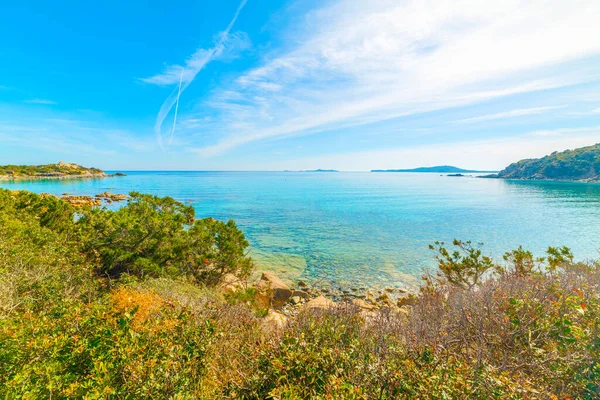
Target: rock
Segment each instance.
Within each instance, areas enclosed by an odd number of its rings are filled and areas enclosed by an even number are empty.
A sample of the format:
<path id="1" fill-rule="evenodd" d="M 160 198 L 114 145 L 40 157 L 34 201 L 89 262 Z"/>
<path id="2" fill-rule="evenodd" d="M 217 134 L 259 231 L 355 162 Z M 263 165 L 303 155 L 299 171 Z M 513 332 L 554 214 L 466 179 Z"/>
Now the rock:
<path id="1" fill-rule="evenodd" d="M 292 296 L 292 292 L 286 284 L 274 274 L 267 272 L 263 272 L 260 280 L 257 284 L 257 288 L 260 293 L 267 296 L 270 300 L 270 303 L 273 308 L 278 309 L 282 307 L 288 299 Z"/>
<path id="2" fill-rule="evenodd" d="M 400 293 L 405 294 L 409 292 L 407 290 L 402 288 L 398 288 L 397 291 Z"/>
<path id="3" fill-rule="evenodd" d="M 416 298 L 413 296 L 409 296 L 407 297 L 402 297 L 398 299 L 396 304 L 398 307 L 411 306 L 415 304 Z"/>
<path id="4" fill-rule="evenodd" d="M 283 329 L 287 325 L 288 321 L 288 317 L 282 313 L 272 309 L 270 309 L 267 315 L 262 322 L 264 327 L 268 329 L 275 330 Z"/>
<path id="5" fill-rule="evenodd" d="M 295 297 L 299 297 L 302 299 L 307 299 L 311 296 L 308 295 L 310 294 L 306 292 L 301 290 L 294 290 L 292 294 L 292 297 L 297 296 Z"/>
<path id="6" fill-rule="evenodd" d="M 245 282 L 233 274 L 227 272 L 221 279 L 219 286 L 220 290 L 221 288 L 222 293 L 227 294 L 235 292 L 241 289 L 245 286 Z"/>
<path id="7" fill-rule="evenodd" d="M 308 309 L 329 309 L 333 307 L 334 307 L 335 303 L 331 300 L 323 296 L 320 296 L 313 299 L 312 299 L 305 304 L 305 308 Z"/>
<path id="8" fill-rule="evenodd" d="M 114 175 L 117 176 L 125 176 L 127 175 L 121 172 L 118 172 Z"/>
<path id="9" fill-rule="evenodd" d="M 76 207 L 87 207 L 100 206 L 102 201 L 95 199 L 90 196 L 62 196 L 62 200 Z"/>
<path id="10" fill-rule="evenodd" d="M 392 288 L 388 287 L 387 286 L 384 290 L 389 293 L 391 293 L 395 290 Z"/>
<path id="11" fill-rule="evenodd" d="M 367 292 L 366 295 L 366 300 L 372 302 L 376 302 L 376 300 L 374 296 L 371 292 Z"/>
<path id="12" fill-rule="evenodd" d="M 366 301 L 359 299 L 355 299 L 351 302 L 355 305 L 356 305 L 361 308 L 361 310 L 371 311 L 376 309 L 378 308 L 374 305 L 366 302 Z"/>
<path id="13" fill-rule="evenodd" d="M 79 167 L 77 165 L 68 163 L 61 161 L 59 161 L 58 166 L 59 167 L 61 167 L 71 169 L 78 169 Z"/>
<path id="14" fill-rule="evenodd" d="M 299 287 L 302 287 L 305 288 L 309 286 L 303 281 L 299 281 L 298 284 Z"/>
<path id="15" fill-rule="evenodd" d="M 104 193 L 96 194 L 95 196 L 96 198 L 103 199 L 110 201 L 114 201 L 116 202 L 120 201 L 125 200 L 127 199 L 127 195 L 123 194 L 116 194 L 108 192 L 102 192 Z"/>
<path id="16" fill-rule="evenodd" d="M 293 296 L 290 298 L 290 302 L 295 305 L 300 303 L 301 302 L 301 298 L 298 296 Z"/>
<path id="17" fill-rule="evenodd" d="M 380 304 L 387 306 L 392 306 L 393 304 L 388 295 L 386 294 L 388 293 L 384 293 L 377 297 L 376 301 Z"/>
<path id="18" fill-rule="evenodd" d="M 260 309 L 268 309 L 270 306 L 270 298 L 266 295 L 262 293 L 258 292 L 256 292 L 255 298 L 255 302 L 256 306 Z"/>

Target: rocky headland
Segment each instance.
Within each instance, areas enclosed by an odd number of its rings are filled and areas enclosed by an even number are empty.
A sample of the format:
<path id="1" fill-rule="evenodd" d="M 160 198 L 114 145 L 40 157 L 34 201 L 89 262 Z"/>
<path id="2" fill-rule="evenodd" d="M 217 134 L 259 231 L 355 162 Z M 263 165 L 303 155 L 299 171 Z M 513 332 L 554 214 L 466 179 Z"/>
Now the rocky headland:
<path id="1" fill-rule="evenodd" d="M 57 164 L 49 164 L 33 166 L 27 165 L 10 165 L 0 166 L 0 180 L 38 180 L 55 179 L 59 180 L 64 179 L 94 179 L 121 176 L 126 176 L 122 173 L 108 174 L 101 170 L 96 168 L 89 168 L 61 161 Z"/>
<path id="2" fill-rule="evenodd" d="M 537 159 L 524 159 L 510 165 L 497 174 L 488 175 L 484 178 L 493 178 L 523 180 L 541 180 L 586 182 L 600 183 L 600 143 L 594 145 L 561 152 L 554 152 L 544 157 Z"/>

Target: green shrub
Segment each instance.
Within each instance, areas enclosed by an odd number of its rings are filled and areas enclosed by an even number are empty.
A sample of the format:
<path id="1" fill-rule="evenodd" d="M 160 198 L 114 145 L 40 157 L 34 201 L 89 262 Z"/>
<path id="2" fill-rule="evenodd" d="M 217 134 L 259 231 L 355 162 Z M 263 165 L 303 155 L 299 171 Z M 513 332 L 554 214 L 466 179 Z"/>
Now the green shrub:
<path id="1" fill-rule="evenodd" d="M 389 308 L 367 313 L 348 303 L 331 310 L 306 310 L 288 321 L 283 330 L 269 329 L 262 319 L 266 311 L 256 309 L 254 288 L 223 296 L 211 286 L 224 273 L 248 274 L 252 264 L 246 253 L 247 243 L 233 222 L 225 223 L 209 219 L 195 220 L 193 209 L 171 199 L 133 193 L 129 204 L 116 211 L 94 208 L 75 209 L 52 196 L 0 190 L 0 398 L 201 398 L 292 399 L 503 398 L 600 398 L 600 264 L 575 262 L 569 248 L 549 248 L 545 258 L 537 258 L 521 247 L 505 254 L 503 265 L 495 262 L 470 242 L 455 241 L 455 252 L 436 242 L 440 274 L 427 280 L 421 291 L 412 297 L 410 310 Z"/>

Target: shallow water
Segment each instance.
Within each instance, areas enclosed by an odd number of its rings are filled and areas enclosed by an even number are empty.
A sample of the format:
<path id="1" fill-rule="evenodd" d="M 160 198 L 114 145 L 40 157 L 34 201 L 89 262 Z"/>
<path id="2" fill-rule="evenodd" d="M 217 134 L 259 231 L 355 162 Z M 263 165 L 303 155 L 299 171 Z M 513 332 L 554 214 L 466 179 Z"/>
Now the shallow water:
<path id="1" fill-rule="evenodd" d="M 484 251 L 499 259 L 504 252 L 522 245 L 540 255 L 548 246 L 568 245 L 579 259 L 600 257 L 600 184 L 518 181 L 448 177 L 437 174 L 387 173 L 231 172 L 127 172 L 127 176 L 95 180 L 52 180 L 9 183 L 0 181 L 0 187 L 60 195 L 64 193 L 92 195 L 109 190 L 115 193 L 126 193 L 133 190 L 163 196 L 168 195 L 195 207 L 198 217 L 211 216 L 218 219 L 234 219 L 246 235 L 252 247 L 252 254 L 260 267 L 274 269 L 289 279 L 328 280 L 359 286 L 409 286 L 417 284 L 417 276 L 435 263 L 427 245 L 437 240 L 448 242 L 455 238 L 485 243 Z"/>

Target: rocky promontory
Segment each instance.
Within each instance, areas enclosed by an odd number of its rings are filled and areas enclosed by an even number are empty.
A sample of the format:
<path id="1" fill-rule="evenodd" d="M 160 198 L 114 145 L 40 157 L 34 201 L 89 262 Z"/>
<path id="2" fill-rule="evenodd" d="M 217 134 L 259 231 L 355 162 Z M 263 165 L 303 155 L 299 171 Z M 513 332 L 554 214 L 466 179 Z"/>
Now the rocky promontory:
<path id="1" fill-rule="evenodd" d="M 497 174 L 485 176 L 487 178 L 516 179 L 519 180 L 546 180 L 567 181 L 590 182 L 600 182 L 600 143 L 594 145 L 561 152 L 555 152 L 542 158 L 536 159 L 524 159 L 510 165 Z"/>
<path id="2" fill-rule="evenodd" d="M 97 168 L 89 168 L 74 164 L 61 161 L 57 164 L 33 165 L 10 165 L 0 166 L 0 180 L 35 180 L 58 179 L 80 179 L 103 178 L 126 175 L 122 173 L 108 174 Z"/>

